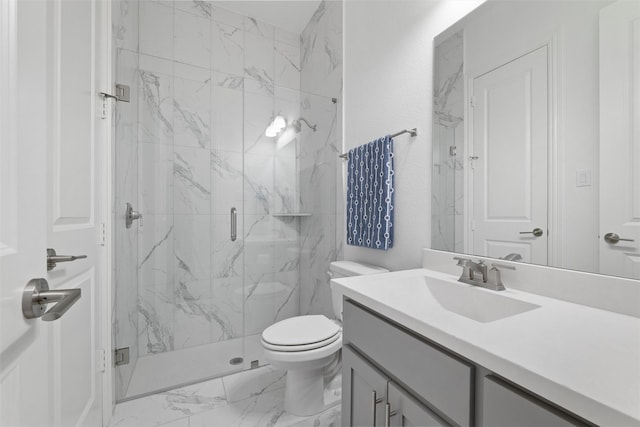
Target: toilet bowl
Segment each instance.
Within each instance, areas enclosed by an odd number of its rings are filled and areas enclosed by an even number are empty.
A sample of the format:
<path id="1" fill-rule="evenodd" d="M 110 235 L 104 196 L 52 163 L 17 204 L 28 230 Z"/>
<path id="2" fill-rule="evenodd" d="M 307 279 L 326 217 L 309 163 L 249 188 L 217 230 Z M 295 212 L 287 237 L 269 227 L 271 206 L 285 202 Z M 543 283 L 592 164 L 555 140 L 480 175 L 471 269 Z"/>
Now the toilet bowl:
<path id="1" fill-rule="evenodd" d="M 336 359 L 340 357 L 340 350 L 342 346 L 342 327 L 339 321 L 332 320 L 323 315 L 306 315 L 285 319 L 270 326 L 263 331 L 261 340 L 266 360 L 273 365 L 287 371 L 284 407 L 285 411 L 298 416 L 309 416 L 320 412 L 325 409 L 324 400 L 324 371 L 330 365 L 335 366 Z M 347 261 L 337 261 L 330 264 L 329 278 L 346 277 L 387 272 L 385 268 Z M 332 290 L 333 310 L 338 319 L 342 320 L 342 294 Z"/>

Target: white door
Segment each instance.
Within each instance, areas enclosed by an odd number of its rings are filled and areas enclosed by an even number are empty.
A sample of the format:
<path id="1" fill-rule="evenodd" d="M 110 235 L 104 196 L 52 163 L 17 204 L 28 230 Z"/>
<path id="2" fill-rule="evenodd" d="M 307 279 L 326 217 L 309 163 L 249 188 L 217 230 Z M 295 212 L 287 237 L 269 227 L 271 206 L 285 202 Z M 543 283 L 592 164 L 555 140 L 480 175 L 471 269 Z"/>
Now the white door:
<path id="1" fill-rule="evenodd" d="M 470 142 L 470 159 L 471 173 L 470 197 L 472 201 L 470 253 L 499 258 L 511 253 L 520 254 L 524 261 L 547 265 L 547 163 L 548 127 L 547 48 L 542 47 L 473 79 L 472 118 L 472 138 Z"/>
<path id="2" fill-rule="evenodd" d="M 640 279 L 640 2 L 620 0 L 601 10 L 600 18 L 600 204 L 600 273 Z"/>
<path id="3" fill-rule="evenodd" d="M 0 237 L 1 295 L 2 305 L 0 381 L 0 426 L 97 426 L 102 424 L 102 361 L 100 328 L 101 274 L 99 268 L 104 249 L 101 245 L 100 196 L 98 190 L 101 179 L 98 161 L 102 147 L 97 129 L 105 125 L 97 121 L 96 55 L 98 8 L 97 0 L 2 1 L 2 82 L 10 84 L 2 86 L 1 164 L 2 168 L 0 219 L 2 225 Z M 28 281 L 34 278 L 45 278 L 51 290 L 81 289 L 81 298 L 57 320 L 25 319 L 21 307 L 21 294 Z M 60 263 L 48 272 L 46 260 L 46 248 L 53 248 L 61 255 L 87 255 L 86 259 Z M 7 131 L 4 126 L 12 124 L 14 129 Z M 48 304 L 47 309 L 54 309 L 57 304 Z"/>

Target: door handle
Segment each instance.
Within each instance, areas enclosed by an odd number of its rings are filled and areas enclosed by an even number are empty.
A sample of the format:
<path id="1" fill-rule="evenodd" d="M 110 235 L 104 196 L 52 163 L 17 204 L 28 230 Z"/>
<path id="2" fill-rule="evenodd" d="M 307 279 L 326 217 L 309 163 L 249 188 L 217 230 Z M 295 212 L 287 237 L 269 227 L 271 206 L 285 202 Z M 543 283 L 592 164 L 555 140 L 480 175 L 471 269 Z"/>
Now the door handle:
<path id="1" fill-rule="evenodd" d="M 526 231 L 518 233 L 520 234 L 532 234 L 536 237 L 539 237 L 543 235 L 543 230 L 540 228 L 535 228 L 531 231 Z"/>
<path id="2" fill-rule="evenodd" d="M 48 283 L 44 278 L 31 279 L 23 290 L 22 301 L 22 310 L 25 318 L 30 319 L 41 317 L 45 321 L 50 321 L 58 319 L 81 297 L 81 289 L 63 289 L 50 291 Z M 45 313 L 48 303 L 56 303 L 53 307 Z"/>
<path id="3" fill-rule="evenodd" d="M 619 242 L 619 241 L 623 241 L 634 242 L 634 239 L 620 238 L 618 234 L 614 233 L 607 233 L 604 235 L 604 239 L 607 243 L 611 244 L 615 244 Z"/>
<path id="4" fill-rule="evenodd" d="M 58 262 L 67 262 L 74 261 L 78 259 L 84 259 L 88 257 L 85 255 L 79 255 L 75 256 L 71 255 L 57 255 L 55 249 L 51 248 L 47 248 L 47 271 L 53 270 L 56 266 Z"/>
<path id="5" fill-rule="evenodd" d="M 230 210 L 231 221 L 230 236 L 231 241 L 235 241 L 237 238 L 237 211 L 235 207 L 232 207 Z"/>

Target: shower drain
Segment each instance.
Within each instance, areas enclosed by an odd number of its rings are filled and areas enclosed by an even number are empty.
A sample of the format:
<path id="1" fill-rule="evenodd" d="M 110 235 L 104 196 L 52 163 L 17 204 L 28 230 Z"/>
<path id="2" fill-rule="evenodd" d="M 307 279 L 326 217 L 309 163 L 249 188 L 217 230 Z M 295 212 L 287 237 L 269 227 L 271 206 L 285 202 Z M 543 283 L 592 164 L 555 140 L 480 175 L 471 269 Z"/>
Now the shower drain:
<path id="1" fill-rule="evenodd" d="M 236 357 L 234 358 L 233 358 L 228 362 L 232 365 L 238 365 L 244 362 L 242 357 Z"/>

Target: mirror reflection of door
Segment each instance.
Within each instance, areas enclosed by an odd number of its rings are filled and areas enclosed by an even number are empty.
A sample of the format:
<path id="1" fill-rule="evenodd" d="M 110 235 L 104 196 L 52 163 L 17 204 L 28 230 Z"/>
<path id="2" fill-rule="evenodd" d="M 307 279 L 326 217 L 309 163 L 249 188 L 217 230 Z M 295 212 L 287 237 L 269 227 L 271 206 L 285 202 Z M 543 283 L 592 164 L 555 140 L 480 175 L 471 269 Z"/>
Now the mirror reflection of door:
<path id="1" fill-rule="evenodd" d="M 548 102 L 547 47 L 545 46 L 512 60 L 474 79 L 471 99 L 472 115 L 470 138 L 470 189 L 469 196 L 471 201 L 469 248 L 467 252 L 498 258 L 514 253 L 521 255 L 523 261 L 547 265 L 547 161 L 548 139 Z"/>
<path id="2" fill-rule="evenodd" d="M 618 1 L 602 9 L 600 15 L 600 212 L 600 273 L 616 275 L 640 279 L 640 2 Z"/>

